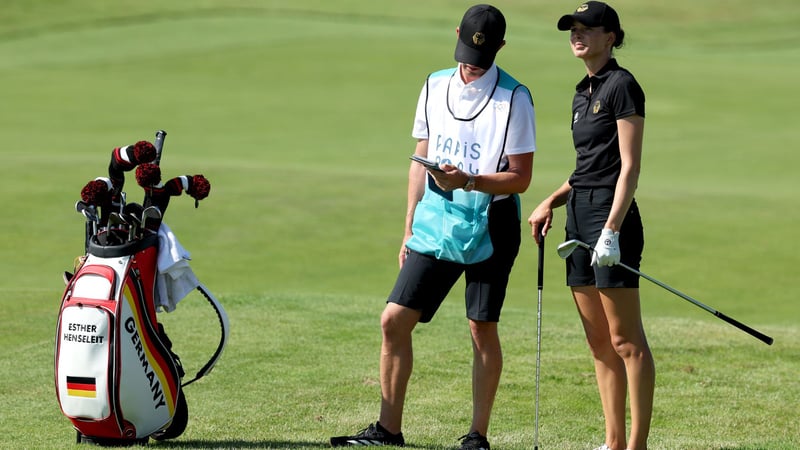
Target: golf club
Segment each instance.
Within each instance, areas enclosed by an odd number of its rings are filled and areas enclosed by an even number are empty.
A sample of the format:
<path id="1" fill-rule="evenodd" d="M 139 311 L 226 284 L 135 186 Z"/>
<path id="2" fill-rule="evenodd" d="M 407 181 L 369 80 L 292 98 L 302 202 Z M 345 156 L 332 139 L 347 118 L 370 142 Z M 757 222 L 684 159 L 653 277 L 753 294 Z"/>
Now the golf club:
<path id="1" fill-rule="evenodd" d="M 78 200 L 75 205 L 76 212 L 77 212 L 83 215 L 89 220 L 96 221 L 98 220 L 96 214 L 94 206 L 85 202 L 81 200 Z"/>
<path id="2" fill-rule="evenodd" d="M 88 248 L 89 243 L 91 236 L 96 235 L 98 231 L 98 226 L 99 218 L 98 218 L 95 206 L 79 200 L 76 203 L 75 207 L 77 212 L 82 214 L 86 218 L 85 248 Z"/>
<path id="3" fill-rule="evenodd" d="M 96 212 L 96 207 L 80 200 L 76 202 L 75 208 L 77 212 L 82 214 L 87 220 L 95 224 L 99 223 L 99 219 Z"/>
<path id="4" fill-rule="evenodd" d="M 156 165 L 160 165 L 160 161 L 162 156 L 164 141 L 167 134 L 165 130 L 158 130 L 155 135 L 154 147 L 156 148 L 156 158 L 154 162 Z"/>
<path id="5" fill-rule="evenodd" d="M 113 238 L 115 243 L 120 244 L 124 243 L 124 238 L 122 237 L 127 235 L 129 231 L 127 222 L 121 214 L 113 211 L 109 216 L 108 225 L 108 238 Z"/>
<path id="6" fill-rule="evenodd" d="M 140 233 L 141 219 L 132 213 L 126 213 L 125 217 L 129 224 L 129 241 L 132 241 L 140 237 Z"/>
<path id="7" fill-rule="evenodd" d="M 142 213 L 141 226 L 143 236 L 145 232 L 150 231 L 157 234 L 162 218 L 162 214 L 159 208 L 155 206 L 151 206 L 144 209 Z"/>
<path id="8" fill-rule="evenodd" d="M 135 240 L 137 234 L 138 228 L 138 221 L 139 219 L 132 215 L 126 213 L 123 217 L 128 225 L 128 241 L 131 242 Z"/>
<path id="9" fill-rule="evenodd" d="M 541 336 L 542 306 L 543 277 L 544 269 L 544 246 L 543 224 L 538 231 L 539 238 L 538 243 L 538 287 L 537 310 L 537 332 L 536 355 L 535 382 L 535 423 L 534 446 L 534 450 L 538 450 L 539 414 L 539 391 L 540 369 Z"/>
<path id="10" fill-rule="evenodd" d="M 769 345 L 773 344 L 773 338 L 766 335 L 714 309 L 671 287 L 619 261 L 618 265 L 646 279 L 695 305 L 745 332 Z M 591 252 L 595 250 L 591 246 L 581 241 L 573 239 L 562 243 L 558 246 L 557 251 L 558 255 L 563 259 L 571 255 L 577 247 L 581 247 Z"/>

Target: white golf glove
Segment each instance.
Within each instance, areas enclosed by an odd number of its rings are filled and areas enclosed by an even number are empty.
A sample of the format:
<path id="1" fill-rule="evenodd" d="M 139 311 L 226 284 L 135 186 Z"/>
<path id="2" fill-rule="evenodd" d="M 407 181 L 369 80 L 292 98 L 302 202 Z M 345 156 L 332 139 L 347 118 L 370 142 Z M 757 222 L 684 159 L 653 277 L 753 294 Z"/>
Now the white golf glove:
<path id="1" fill-rule="evenodd" d="M 599 266 L 612 266 L 620 262 L 620 251 L 618 239 L 619 235 L 619 232 L 614 232 L 610 229 L 604 228 L 594 248 L 592 255 L 591 264 Z"/>

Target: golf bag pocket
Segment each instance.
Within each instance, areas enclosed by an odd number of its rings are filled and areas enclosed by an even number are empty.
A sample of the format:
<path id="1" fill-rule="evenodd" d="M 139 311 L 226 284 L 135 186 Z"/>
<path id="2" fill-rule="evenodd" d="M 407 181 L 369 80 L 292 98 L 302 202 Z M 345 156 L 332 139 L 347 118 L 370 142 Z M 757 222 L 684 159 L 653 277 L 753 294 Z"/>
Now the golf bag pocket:
<path id="1" fill-rule="evenodd" d="M 170 425 L 177 408 L 182 372 L 177 357 L 172 353 L 167 339 L 156 320 L 153 302 L 153 289 L 156 246 L 143 248 L 135 254 L 100 257 L 90 253 L 65 290 L 57 327 L 55 358 L 55 371 L 57 396 L 63 413 L 82 435 L 104 439 L 127 440 L 146 438 Z"/>
<path id="2" fill-rule="evenodd" d="M 109 366 L 112 345 L 110 331 L 113 326 L 111 314 L 102 308 L 85 305 L 74 305 L 65 308 L 61 315 L 61 327 L 59 331 L 59 351 L 57 388 L 62 409 L 65 415 L 72 417 L 79 417 L 97 420 L 107 419 L 111 413 L 109 393 Z"/>

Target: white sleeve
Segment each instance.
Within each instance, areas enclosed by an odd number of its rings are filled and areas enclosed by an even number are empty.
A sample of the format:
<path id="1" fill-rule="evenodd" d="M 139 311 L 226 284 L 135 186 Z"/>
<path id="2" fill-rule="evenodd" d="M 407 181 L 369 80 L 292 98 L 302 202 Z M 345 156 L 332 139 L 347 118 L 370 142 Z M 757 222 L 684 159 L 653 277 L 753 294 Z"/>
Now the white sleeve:
<path id="1" fill-rule="evenodd" d="M 535 152 L 536 148 L 536 138 L 535 115 L 532 99 L 530 93 L 526 87 L 523 86 L 515 90 L 513 96 L 506 143 L 505 148 L 505 153 L 514 155 Z"/>
<path id="2" fill-rule="evenodd" d="M 412 133 L 412 137 L 419 139 L 429 139 L 429 133 L 426 110 L 427 96 L 427 78 L 426 81 L 422 88 L 418 99 Z"/>

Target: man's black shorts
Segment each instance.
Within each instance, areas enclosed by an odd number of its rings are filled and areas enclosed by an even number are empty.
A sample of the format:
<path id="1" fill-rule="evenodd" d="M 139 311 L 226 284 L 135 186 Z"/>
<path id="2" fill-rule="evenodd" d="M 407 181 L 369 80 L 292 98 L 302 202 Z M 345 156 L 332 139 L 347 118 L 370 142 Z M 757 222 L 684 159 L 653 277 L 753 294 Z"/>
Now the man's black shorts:
<path id="1" fill-rule="evenodd" d="M 572 188 L 567 203 L 566 240 L 577 239 L 594 247 L 609 216 L 614 196 L 614 188 Z M 618 287 L 639 288 L 639 276 L 619 266 L 603 267 L 591 266 L 591 252 L 579 246 L 566 260 L 567 286 L 595 286 L 599 288 L 613 288 Z M 638 270 L 644 245 L 643 227 L 638 207 L 634 199 L 620 228 L 619 241 L 622 263 Z"/>
<path id="2" fill-rule="evenodd" d="M 419 322 L 428 323 L 463 272 L 466 282 L 465 301 L 468 318 L 477 321 L 498 322 L 504 301 L 510 272 L 519 250 L 521 235 L 519 210 L 515 195 L 492 203 L 489 210 L 489 230 L 494 251 L 488 260 L 467 266 L 411 251 L 397 277 L 396 283 L 388 298 L 388 302 L 396 303 L 419 311 L 423 314 Z"/>

